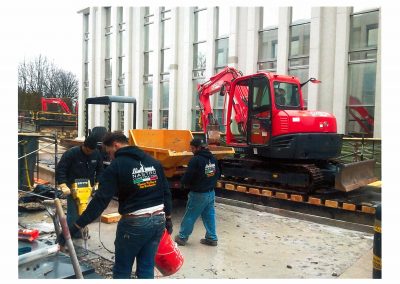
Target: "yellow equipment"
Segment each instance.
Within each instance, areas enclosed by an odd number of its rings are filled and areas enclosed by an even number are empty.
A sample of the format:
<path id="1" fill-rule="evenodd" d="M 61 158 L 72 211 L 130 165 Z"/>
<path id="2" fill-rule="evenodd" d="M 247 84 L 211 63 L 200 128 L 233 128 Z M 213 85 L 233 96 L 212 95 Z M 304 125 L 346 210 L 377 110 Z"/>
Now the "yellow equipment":
<path id="1" fill-rule="evenodd" d="M 72 190 L 71 194 L 75 201 L 77 206 L 79 217 L 85 211 L 89 202 L 89 199 L 92 193 L 92 188 L 89 180 L 85 179 L 76 179 L 74 184 L 73 182 L 72 186 Z"/>

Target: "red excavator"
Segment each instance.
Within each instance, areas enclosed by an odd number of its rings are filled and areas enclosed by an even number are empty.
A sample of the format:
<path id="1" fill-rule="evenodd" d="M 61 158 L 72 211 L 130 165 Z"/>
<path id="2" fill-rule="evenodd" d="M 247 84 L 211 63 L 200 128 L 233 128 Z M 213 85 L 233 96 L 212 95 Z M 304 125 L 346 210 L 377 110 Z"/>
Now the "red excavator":
<path id="1" fill-rule="evenodd" d="M 309 82 L 316 83 L 321 83 L 313 77 L 301 84 L 297 77 L 264 72 L 245 76 L 239 71 L 228 66 L 208 81 L 198 86 L 202 127 L 210 145 L 220 143 L 219 131 L 220 125 L 214 116 L 210 102 L 210 97 L 217 93 L 224 97 L 223 119 L 222 123 L 226 130 L 226 145 L 234 148 L 236 153 L 234 157 L 220 160 L 220 164 L 223 177 L 245 178 L 247 182 L 260 183 L 302 192 L 310 193 L 320 188 L 334 188 L 338 190 L 347 192 L 377 180 L 373 175 L 374 159 L 345 165 L 334 159 L 341 154 L 342 140 L 342 134 L 337 133 L 336 118 L 328 112 L 307 110 L 303 102 L 302 87 Z"/>
<path id="2" fill-rule="evenodd" d="M 35 113 L 34 118 L 35 123 L 39 128 L 42 126 L 73 126 L 77 127 L 77 106 L 75 109 L 75 113 L 74 115 L 68 106 L 63 99 L 59 98 L 43 98 L 42 96 L 41 101 L 42 110 Z"/>

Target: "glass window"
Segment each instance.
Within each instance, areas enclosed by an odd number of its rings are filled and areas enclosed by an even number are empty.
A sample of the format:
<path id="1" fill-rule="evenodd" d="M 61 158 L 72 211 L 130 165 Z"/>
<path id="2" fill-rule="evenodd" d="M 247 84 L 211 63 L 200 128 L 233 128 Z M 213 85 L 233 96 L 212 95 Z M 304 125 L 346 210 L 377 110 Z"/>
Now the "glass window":
<path id="1" fill-rule="evenodd" d="M 143 111 L 143 128 L 146 129 L 152 129 L 152 97 L 153 91 L 152 84 L 144 84 L 144 92 Z"/>
<path id="2" fill-rule="evenodd" d="M 289 70 L 289 75 L 291 75 L 299 78 L 300 83 L 307 81 L 309 78 L 309 72 L 308 68 L 304 69 L 295 69 Z M 303 97 L 304 105 L 306 108 L 308 105 L 308 85 L 310 84 L 306 84 L 301 88 Z"/>
<path id="3" fill-rule="evenodd" d="M 169 100 L 169 84 L 168 82 L 164 82 L 161 84 L 160 105 L 160 128 L 163 129 L 168 129 L 168 120 Z"/>
<path id="4" fill-rule="evenodd" d="M 358 136 L 362 135 L 366 137 L 373 137 L 374 123 L 375 100 L 377 53 L 378 45 L 379 11 L 372 11 L 364 13 L 360 13 L 352 15 L 350 21 L 350 35 L 349 58 L 348 80 L 347 101 L 347 114 L 346 133 L 351 135 Z"/>
<path id="5" fill-rule="evenodd" d="M 271 104 L 270 101 L 270 93 L 268 81 L 265 77 L 260 77 L 262 78 L 256 78 L 253 80 L 252 89 L 253 102 L 252 103 L 252 109 L 257 112 L 260 112 L 265 111 L 269 109 Z"/>
<path id="6" fill-rule="evenodd" d="M 207 35 L 207 24 L 208 22 L 206 16 L 206 9 L 201 9 L 203 10 L 196 9 L 194 13 L 194 23 L 195 27 L 194 38 L 194 42 L 197 42 L 206 41 Z"/>
<path id="7" fill-rule="evenodd" d="M 228 7 L 218 7 L 217 10 L 218 23 L 217 30 L 217 38 L 224 37 L 229 35 L 230 21 L 230 8 Z"/>
<path id="8" fill-rule="evenodd" d="M 193 78 L 195 78 L 204 77 L 204 73 L 206 68 L 206 49 L 207 47 L 205 42 L 202 43 L 194 44 L 193 59 Z"/>
<path id="9" fill-rule="evenodd" d="M 228 65 L 228 57 L 229 39 L 227 38 L 223 38 L 225 39 L 220 39 L 216 40 L 216 50 L 215 59 L 216 63 L 215 64 L 216 68 L 224 67 Z"/>
<path id="10" fill-rule="evenodd" d="M 172 43 L 171 40 L 172 40 L 171 35 L 172 29 L 171 22 L 171 18 L 164 18 L 166 19 L 162 19 L 161 26 L 161 30 L 162 40 L 161 45 L 163 48 L 168 47 L 170 47 Z M 164 13 L 166 12 L 162 12 L 162 14 Z"/>
<path id="11" fill-rule="evenodd" d="M 351 21 L 350 26 L 351 24 L 350 33 L 351 33 L 350 40 L 350 51 L 352 51 L 369 48 L 376 48 L 378 41 L 378 29 L 379 11 L 373 11 L 373 12 L 354 15 L 351 17 Z"/>
<path id="12" fill-rule="evenodd" d="M 277 108 L 282 109 L 299 109 L 300 107 L 300 96 L 297 85 L 283 82 L 274 82 L 274 87 L 275 103 Z"/>
<path id="13" fill-rule="evenodd" d="M 277 64 L 278 32 L 277 28 L 272 30 L 264 31 L 259 32 L 259 42 L 258 65 L 258 71 L 262 70 L 275 71 Z"/>
<path id="14" fill-rule="evenodd" d="M 290 44 L 289 57 L 300 56 L 309 56 L 310 42 L 310 24 L 306 24 L 302 25 L 290 26 Z"/>
<path id="15" fill-rule="evenodd" d="M 201 127 L 200 112 L 199 107 L 200 109 L 199 96 L 197 86 L 205 82 L 205 78 L 200 79 L 200 78 L 192 81 L 193 90 L 192 93 L 193 94 L 192 101 L 192 130 L 197 131 L 201 131 Z"/>

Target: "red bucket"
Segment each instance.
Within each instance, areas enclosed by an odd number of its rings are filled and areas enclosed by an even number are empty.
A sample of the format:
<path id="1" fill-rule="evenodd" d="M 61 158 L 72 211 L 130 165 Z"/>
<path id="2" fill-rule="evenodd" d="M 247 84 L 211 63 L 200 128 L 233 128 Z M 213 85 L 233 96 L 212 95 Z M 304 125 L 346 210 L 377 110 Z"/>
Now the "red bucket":
<path id="1" fill-rule="evenodd" d="M 158 270 L 165 276 L 169 276 L 177 272 L 183 264 L 183 257 L 176 243 L 172 240 L 171 236 L 167 232 L 167 230 L 165 230 L 160 242 L 155 258 L 155 265 Z"/>

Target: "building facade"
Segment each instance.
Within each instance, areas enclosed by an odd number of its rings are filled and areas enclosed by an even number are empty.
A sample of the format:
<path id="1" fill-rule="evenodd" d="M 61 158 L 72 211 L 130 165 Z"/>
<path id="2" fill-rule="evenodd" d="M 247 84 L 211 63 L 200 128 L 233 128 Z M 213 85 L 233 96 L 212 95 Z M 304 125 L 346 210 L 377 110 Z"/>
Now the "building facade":
<path id="1" fill-rule="evenodd" d="M 198 118 L 199 112 L 197 93 L 197 85 L 205 81 L 226 66 L 234 67 L 246 74 L 266 71 L 297 76 L 302 83 L 311 77 L 319 78 L 323 84 L 303 86 L 303 95 L 308 109 L 325 111 L 335 114 L 338 124 L 338 132 L 349 135 L 381 138 L 381 109 L 380 72 L 381 68 L 380 43 L 380 8 L 365 9 L 354 7 L 312 7 L 307 13 L 295 7 L 266 8 L 260 7 L 91 7 L 80 11 L 82 18 L 82 72 L 79 105 L 84 106 L 87 97 L 110 95 L 135 97 L 137 101 L 137 112 L 133 111 L 132 106 L 120 104 L 112 109 L 112 130 L 128 130 L 133 128 L 133 116 L 136 116 L 136 128 L 171 129 L 184 129 L 199 130 Z M 89 127 L 108 125 L 108 108 L 103 106 L 94 106 L 89 109 Z M 222 122 L 224 97 L 215 96 L 212 100 L 214 115 Z M 78 135 L 84 136 L 84 107 L 79 107 Z"/>

